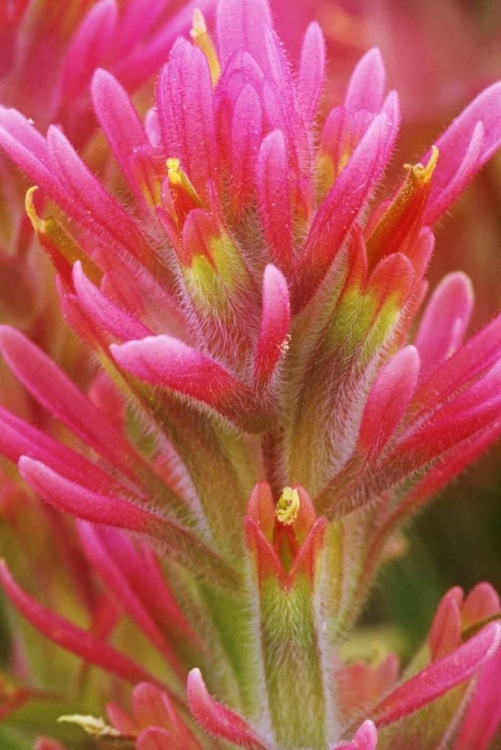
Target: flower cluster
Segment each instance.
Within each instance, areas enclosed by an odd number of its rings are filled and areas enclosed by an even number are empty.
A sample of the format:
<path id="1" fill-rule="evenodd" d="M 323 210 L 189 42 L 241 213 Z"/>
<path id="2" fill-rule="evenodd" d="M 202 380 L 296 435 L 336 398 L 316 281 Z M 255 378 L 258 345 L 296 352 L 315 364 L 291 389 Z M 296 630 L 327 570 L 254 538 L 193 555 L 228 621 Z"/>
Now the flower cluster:
<path id="1" fill-rule="evenodd" d="M 324 83 L 325 51 L 321 29 L 314 23 L 306 31 L 296 72 L 274 30 L 267 0 L 218 0 L 214 34 L 197 8 L 190 35 L 177 38 L 157 79 L 154 105 L 142 119 L 131 101 L 117 50 L 91 78 L 92 107 L 116 162 L 98 178 L 83 160 L 76 130 L 71 141 L 57 124 L 43 136 L 19 110 L 0 108 L 0 146 L 36 187 L 28 191 L 25 210 L 55 270 L 59 303 L 67 323 L 92 353 L 99 370 L 78 386 L 30 337 L 8 325 L 0 326 L 0 352 L 30 406 L 21 413 L 0 407 L 0 453 L 17 466 L 24 484 L 51 507 L 77 518 L 72 538 L 72 579 L 82 593 L 89 620 L 87 628 L 48 608 L 21 587 L 3 562 L 0 572 L 3 588 L 16 609 L 49 639 L 133 687 L 131 715 L 115 702 L 108 706 L 109 722 L 72 716 L 104 746 L 199 749 L 228 746 L 270 750 L 490 748 L 501 718 L 496 679 L 501 651 L 500 603 L 492 588 L 482 583 L 467 595 L 455 588 L 442 599 L 425 645 L 403 672 L 391 653 L 374 664 L 343 662 L 341 646 L 358 617 L 379 565 L 399 551 L 399 527 L 441 487 L 478 456 L 501 433 L 501 316 L 465 342 L 473 301 L 471 285 L 462 273 L 450 273 L 427 299 L 426 270 L 435 244 L 432 227 L 501 143 L 501 83 L 486 89 L 449 127 L 417 164 L 406 166 L 399 186 L 387 198 L 381 197 L 382 180 L 397 139 L 400 117 L 397 93 L 385 93 L 385 70 L 378 50 L 367 52 L 354 70 L 343 102 L 322 119 L 316 112 Z M 110 643 L 123 618 L 133 622 L 157 657 Z M 102 1 L 88 15 L 72 45 L 87 43 L 115 4 Z M 132 54 L 127 64 L 133 77 L 143 63 Z M 57 742 L 39 739 L 38 750 L 58 748 Z"/>

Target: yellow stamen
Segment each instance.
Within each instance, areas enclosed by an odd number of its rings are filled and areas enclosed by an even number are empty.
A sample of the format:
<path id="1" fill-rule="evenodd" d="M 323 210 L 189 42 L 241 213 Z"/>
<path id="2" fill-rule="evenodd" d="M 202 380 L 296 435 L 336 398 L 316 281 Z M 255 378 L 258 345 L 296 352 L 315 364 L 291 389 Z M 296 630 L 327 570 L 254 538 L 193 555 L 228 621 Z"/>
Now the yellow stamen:
<path id="1" fill-rule="evenodd" d="M 384 256 L 398 251 L 405 240 L 419 224 L 425 209 L 431 185 L 431 179 L 437 163 L 439 152 L 437 146 L 432 146 L 430 157 L 426 165 L 419 164 L 404 166 L 408 173 L 399 191 L 373 231 L 367 242 L 367 253 L 374 265 Z"/>
<path id="2" fill-rule="evenodd" d="M 168 173 L 169 182 L 173 185 L 181 185 L 182 183 L 181 172 L 180 167 L 180 163 L 179 159 L 175 158 L 168 158 L 166 162 Z"/>
<path id="3" fill-rule="evenodd" d="M 204 16 L 200 9 L 196 8 L 193 15 L 193 23 L 192 28 L 190 32 L 191 37 L 195 40 L 200 36 L 207 33 L 207 28 Z"/>
<path id="4" fill-rule="evenodd" d="M 38 186 L 34 186 L 27 190 L 25 201 L 25 210 L 41 243 L 54 261 L 55 252 L 71 266 L 77 261 L 81 262 L 84 274 L 98 287 L 103 275 L 101 269 L 84 253 L 80 247 L 57 220 L 52 217 L 41 219 L 38 215 L 34 202 L 34 194 Z"/>
<path id="5" fill-rule="evenodd" d="M 405 168 L 409 170 L 419 183 L 429 183 L 435 169 L 439 155 L 439 150 L 434 144 L 431 148 L 432 153 L 426 165 L 419 163 L 415 165 L 405 165 Z"/>
<path id="6" fill-rule="evenodd" d="M 278 521 L 285 525 L 291 525 L 296 521 L 300 507 L 300 502 L 299 495 L 296 489 L 289 487 L 285 487 L 282 492 L 277 504 L 275 514 Z"/>
<path id="7" fill-rule="evenodd" d="M 182 193 L 186 198 L 193 202 L 193 207 L 203 205 L 193 185 L 184 171 L 180 168 L 180 159 L 172 157 L 166 160 L 167 172 L 168 179 L 171 187 Z"/>
<path id="8" fill-rule="evenodd" d="M 190 35 L 194 43 L 202 52 L 205 56 L 208 62 L 213 86 L 215 86 L 220 76 L 221 68 L 217 52 L 211 37 L 207 30 L 205 19 L 199 8 L 194 10 L 192 27 Z"/>
<path id="9" fill-rule="evenodd" d="M 167 208 L 178 229 L 181 231 L 188 215 L 194 208 L 199 208 L 203 205 L 194 187 L 185 172 L 181 169 L 180 162 L 178 158 L 171 157 L 166 160 L 167 174 L 167 178 L 169 183 L 170 195 L 171 200 Z"/>

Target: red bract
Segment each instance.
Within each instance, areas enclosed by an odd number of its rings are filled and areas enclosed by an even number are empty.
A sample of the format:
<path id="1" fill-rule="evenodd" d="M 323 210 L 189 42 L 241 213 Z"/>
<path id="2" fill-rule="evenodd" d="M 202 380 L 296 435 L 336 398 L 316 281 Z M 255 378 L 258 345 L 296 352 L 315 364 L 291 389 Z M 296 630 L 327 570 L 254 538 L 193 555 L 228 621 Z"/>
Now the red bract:
<path id="1" fill-rule="evenodd" d="M 9 30 L 8 43 L 3 47 L 0 68 L 0 88 L 2 101 L 21 108 L 38 123 L 46 125 L 54 121 L 64 124 L 79 142 L 91 136 L 87 111 L 89 82 L 96 68 L 100 66 L 113 70 L 130 92 L 138 88 L 153 75 L 161 64 L 177 35 L 188 27 L 195 4 L 177 0 L 165 4 L 140 2 L 131 0 L 121 3 L 111 0 L 84 0 L 78 4 L 70 3 L 63 8 L 53 0 L 35 3 L 24 1 L 11 3 L 0 19 L 0 30 Z M 202 1 L 197 7 L 209 8 L 210 3 Z"/>
<path id="2" fill-rule="evenodd" d="M 497 146 L 500 139 L 495 118 L 501 91 L 497 84 L 482 94 L 441 138 L 426 167 L 413 167 L 399 192 L 367 219 L 367 203 L 390 156 L 398 124 L 398 103 L 394 94 L 383 100 L 384 69 L 375 51 L 362 60 L 354 74 L 343 106 L 335 109 L 327 120 L 319 152 L 315 151 L 302 89 L 322 75 L 322 38 L 314 25 L 308 33 L 296 85 L 284 53 L 271 30 L 258 40 L 246 30 L 248 49 L 240 49 L 231 32 L 241 10 L 234 9 L 228 30 L 224 7 L 219 11 L 219 35 L 224 40 L 214 89 L 213 59 L 183 39 L 177 42 L 157 84 L 157 107 L 142 126 L 124 91 L 108 73 L 96 73 L 93 86 L 95 109 L 133 194 L 145 200 L 140 221 L 99 185 L 58 130 L 51 129 L 45 142 L 15 111 L 2 113 L 4 148 L 95 240 L 91 268 L 86 244 L 78 250 L 73 274 L 55 223 L 39 223 L 32 207 L 30 213 L 61 274 L 60 297 L 68 321 L 96 350 L 113 355 L 108 364 L 140 379 L 143 398 L 151 385 L 183 397 L 183 404 L 204 405 L 247 432 L 280 433 L 281 485 L 291 478 L 309 486 L 322 511 L 330 515 L 374 499 L 374 471 L 379 477 L 378 495 L 437 462 L 457 461 L 464 448 L 465 464 L 472 441 L 497 432 L 497 404 L 487 395 L 495 388 L 496 322 L 469 344 L 468 356 L 478 360 L 476 372 L 457 376 L 455 389 L 446 373 L 459 370 L 462 356 L 446 362 L 460 345 L 471 306 L 471 294 L 458 277 L 451 277 L 431 302 L 416 340 L 423 386 L 416 392 L 417 355 L 396 355 L 391 366 L 384 361 L 400 345 L 425 289 L 422 280 L 433 244 L 426 221 L 437 218 Z M 432 421 L 415 407 L 428 389 L 434 396 Z M 127 297 L 123 285 L 135 268 L 138 298 Z M 267 23 L 267 9 L 256 5 L 251 29 Z M 386 402 L 392 403 L 393 415 L 374 432 Z M 174 311 L 173 328 L 168 325 L 159 310 Z M 437 390 L 437 382 L 447 380 L 447 391 Z M 433 319 L 433 344 L 426 339 Z M 265 182 L 284 179 L 284 188 Z M 154 249 L 167 243 L 172 253 Z M 255 59 L 249 49 L 261 49 Z"/>
<path id="3" fill-rule="evenodd" d="M 41 129 L 55 122 L 80 149 L 86 148 L 102 163 L 99 151 L 90 146 L 96 129 L 96 119 L 90 103 L 89 83 L 97 67 L 104 66 L 115 74 L 130 94 L 151 86 L 158 67 L 163 63 L 176 36 L 188 29 L 195 4 L 181 0 L 146 3 L 142 0 L 86 0 L 65 3 L 64 7 L 54 0 L 26 1 L 8 0 L 0 10 L 0 99 L 4 105 L 17 107 Z M 1 183 L 0 278 L 1 316 L 29 331 L 47 350 L 58 354 L 57 342 L 65 339 L 64 329 L 56 325 L 57 315 L 47 268 L 34 248 L 33 237 L 22 208 L 24 185 L 19 175 L 2 156 L 0 163 Z M 40 323 L 42 317 L 53 319 L 50 335 Z M 211 2 L 204 0 L 197 5 L 211 12 Z"/>
<path id="4" fill-rule="evenodd" d="M 153 685 L 146 683 L 142 683 L 136 686 L 132 694 L 132 711 L 134 717 L 130 718 L 117 704 L 108 704 L 107 709 L 110 720 L 120 735 L 130 739 L 135 739 L 137 750 L 174 750 L 181 747 L 186 750 L 199 750 L 201 746 L 187 727 L 167 694 Z"/>
<path id="5" fill-rule="evenodd" d="M 0 143 L 10 157 L 63 213 L 41 217 L 30 190 L 27 213 L 57 272 L 57 289 L 64 317 L 104 370 L 85 392 L 26 336 L 7 325 L 0 328 L 0 350 L 9 368 L 29 395 L 35 420 L 1 409 L 0 451 L 18 467 L 27 485 L 51 506 L 77 518 L 85 575 L 99 581 L 113 605 L 103 627 L 93 605 L 87 629 L 51 612 L 18 586 L 5 567 L 1 576 L 8 596 L 28 620 L 55 642 L 123 680 L 151 682 L 133 697 L 134 720 L 113 711 L 120 734 L 140 748 L 233 746 L 270 750 L 345 748 L 351 750 L 435 749 L 451 742 L 490 742 L 501 717 L 493 693 L 492 663 L 497 663 L 500 638 L 497 604 L 491 589 L 477 589 L 464 601 L 456 589 L 441 604 L 427 644 L 399 679 L 395 656 L 375 666 L 341 663 L 339 645 L 355 622 L 378 565 L 385 559 L 398 525 L 501 433 L 501 316 L 466 341 L 474 294 L 461 273 L 447 276 L 420 313 L 427 290 L 425 275 L 434 244 L 432 226 L 501 143 L 501 83 L 484 91 L 406 174 L 392 196 L 380 197 L 380 184 L 394 149 L 400 121 L 398 94 L 385 92 L 385 65 L 375 49 L 356 66 L 345 97 L 321 122 L 316 113 L 325 67 L 324 41 L 317 24 L 308 28 L 296 72 L 272 26 L 266 0 L 219 0 L 215 38 L 196 11 L 190 40 L 178 37 L 157 80 L 154 105 L 142 120 L 122 83 L 108 70 L 96 70 L 91 85 L 93 107 L 120 172 L 117 193 L 94 174 L 59 126 L 51 125 L 45 138 L 18 110 L 0 109 Z M 121 616 L 135 624 L 156 654 L 159 676 L 106 642 Z M 94 30 L 110 4 L 99 3 L 89 23 Z M 479 716 L 493 716 L 482 735 L 467 699 Z M 141 700 L 157 708 L 138 717 Z"/>

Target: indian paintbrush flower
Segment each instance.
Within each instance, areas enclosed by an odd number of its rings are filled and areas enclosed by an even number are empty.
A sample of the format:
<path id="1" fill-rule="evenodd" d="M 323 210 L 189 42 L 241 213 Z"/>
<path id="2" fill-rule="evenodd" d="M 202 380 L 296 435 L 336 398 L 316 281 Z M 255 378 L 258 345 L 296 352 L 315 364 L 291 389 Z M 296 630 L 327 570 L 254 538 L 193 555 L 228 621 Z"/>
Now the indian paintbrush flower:
<path id="1" fill-rule="evenodd" d="M 318 126 L 317 107 L 324 80 L 324 42 L 316 23 L 307 29 L 297 72 L 293 72 L 273 26 L 266 0 L 219 0 L 214 36 L 197 10 L 190 39 L 179 37 L 157 79 L 155 104 L 142 121 L 124 88 L 108 70 L 96 70 L 91 87 L 94 111 L 121 172 L 120 200 L 94 175 L 57 125 L 42 136 L 18 110 L 0 110 L 0 144 L 54 207 L 41 217 L 30 188 L 25 205 L 38 237 L 56 269 L 60 305 L 68 324 L 93 352 L 102 369 L 86 394 L 24 334 L 7 325 L 0 328 L 0 351 L 9 368 L 37 404 L 53 417 L 46 430 L 1 408 L 0 451 L 15 464 L 27 485 L 50 505 L 76 517 L 80 544 L 90 569 L 106 591 L 88 630 L 51 611 L 22 589 L 3 564 L 0 575 L 7 594 L 21 614 L 55 642 L 135 687 L 131 716 L 112 706 L 109 726 L 76 719 L 100 738 L 135 742 L 137 747 L 220 747 L 223 740 L 239 747 L 291 750 L 400 748 L 418 743 L 421 750 L 450 746 L 465 750 L 470 737 L 487 749 L 500 718 L 491 672 L 500 655 L 499 600 L 490 587 L 477 588 L 466 598 L 455 588 L 441 603 L 427 643 L 401 675 L 393 655 L 376 664 L 344 665 L 339 646 L 355 623 L 379 565 L 391 555 L 398 527 L 448 481 L 480 454 L 501 432 L 501 316 L 464 343 L 473 303 L 471 284 L 462 273 L 448 274 L 420 311 L 427 292 L 425 273 L 434 246 L 432 227 L 500 144 L 501 84 L 488 88 L 456 119 L 418 164 L 407 166 L 400 186 L 386 200 L 377 193 L 397 139 L 400 115 L 397 93 L 385 94 L 385 70 L 378 50 L 369 51 L 354 70 L 345 98 Z M 108 642 L 123 612 L 134 622 L 160 657 L 152 669 Z M 495 719 L 487 729 L 477 724 L 492 699 Z"/>

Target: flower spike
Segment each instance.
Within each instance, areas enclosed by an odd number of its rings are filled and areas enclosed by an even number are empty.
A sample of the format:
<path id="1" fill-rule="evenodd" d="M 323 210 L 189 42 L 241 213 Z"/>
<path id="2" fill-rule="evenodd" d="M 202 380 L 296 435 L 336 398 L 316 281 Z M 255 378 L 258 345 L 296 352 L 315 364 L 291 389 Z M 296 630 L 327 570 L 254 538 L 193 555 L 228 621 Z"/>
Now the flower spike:
<path id="1" fill-rule="evenodd" d="M 272 25 L 279 0 L 219 0 L 213 16 L 211 0 L 87 0 L 83 3 L 20 0 L 3 13 L 0 92 L 15 109 L 0 108 L 0 148 L 39 188 L 27 192 L 26 213 L 57 274 L 53 295 L 17 198 L 26 191 L 9 163 L 0 163 L 4 245 L 0 255 L 1 315 L 0 454 L 13 465 L 0 466 L 0 515 L 4 534 L 14 533 L 20 562 L 13 576 L 2 566 L 0 575 L 9 600 L 43 635 L 83 659 L 73 684 L 92 688 L 91 663 L 110 673 L 98 690 L 121 698 L 120 680 L 134 684 L 130 713 L 115 702 L 109 706 L 110 723 L 76 714 L 70 720 L 93 733 L 97 741 L 146 750 L 205 750 L 225 745 L 258 750 L 401 750 L 404 746 L 421 750 L 494 750 L 501 724 L 497 678 L 501 648 L 500 599 L 485 583 L 468 594 L 453 588 L 440 603 L 426 642 L 401 674 L 397 654 L 380 653 L 373 661 L 345 661 L 345 648 L 379 566 L 406 547 L 397 527 L 501 434 L 501 316 L 467 340 L 474 302 L 470 281 L 461 273 L 450 273 L 427 300 L 426 272 L 435 245 L 432 226 L 501 143 L 501 84 L 486 89 L 407 173 L 394 194 L 385 195 L 383 178 L 393 156 L 400 123 L 399 95 L 385 92 L 385 66 L 377 48 L 365 53 L 331 112 L 319 105 L 326 67 L 326 43 L 316 22 L 308 27 L 295 65 Z M 34 638 L 27 660 L 22 637 L 14 631 L 3 661 L 24 680 L 0 681 L 1 714 L 36 696 L 38 643 Z M 78 627 L 27 595 L 27 579 L 61 612 L 75 604 L 75 621 L 88 619 L 89 628 Z M 343 16 L 343 29 L 362 23 L 360 17 Z M 57 305 L 73 332 L 69 337 L 53 305 Z M 122 648 L 110 646 L 117 625 Z M 137 91 L 161 65 L 155 82 Z M 6 323 L 14 316 L 23 333 Z M 303 13 L 289 3 L 288 16 Z M 172 696 L 157 674 L 165 673 Z"/>
<path id="2" fill-rule="evenodd" d="M 339 176 L 313 220 L 303 252 L 294 272 L 293 309 L 300 310 L 308 302 L 324 278 L 334 258 L 340 250 L 361 210 L 381 176 L 390 156 L 397 133 L 399 122 L 398 100 L 395 95 L 390 94 L 381 111 L 375 118 L 353 153 L 348 163 Z"/>

